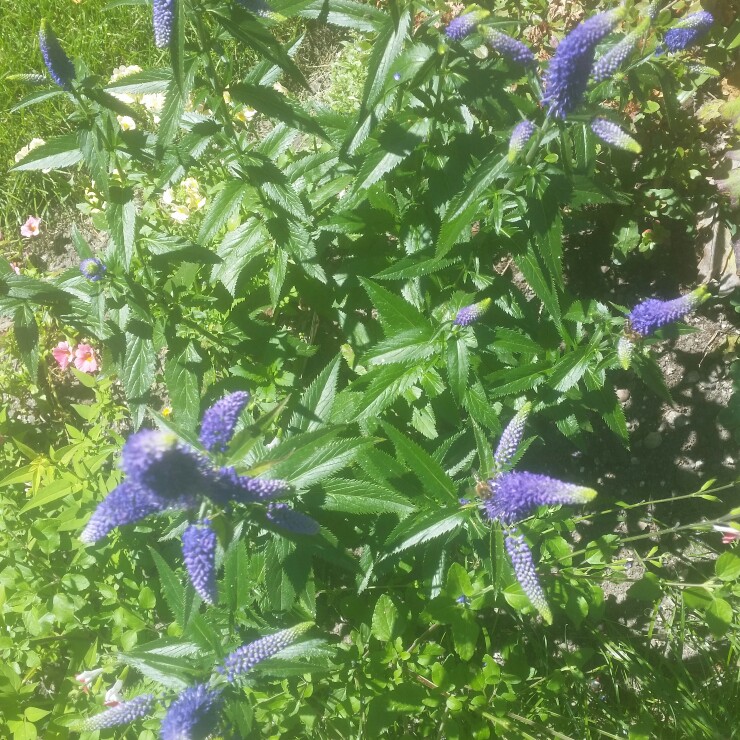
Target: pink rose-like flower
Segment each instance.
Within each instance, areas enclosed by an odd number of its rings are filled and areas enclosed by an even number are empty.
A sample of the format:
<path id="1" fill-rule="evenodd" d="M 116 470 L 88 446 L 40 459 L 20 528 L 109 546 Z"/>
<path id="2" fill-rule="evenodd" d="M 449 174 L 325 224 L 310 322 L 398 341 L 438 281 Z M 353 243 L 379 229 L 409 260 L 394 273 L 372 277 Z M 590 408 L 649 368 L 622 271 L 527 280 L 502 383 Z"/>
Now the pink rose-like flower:
<path id="1" fill-rule="evenodd" d="M 75 351 L 74 364 L 77 369 L 83 372 L 90 373 L 95 373 L 98 369 L 99 365 L 93 348 L 87 344 L 79 344 Z"/>
<path id="2" fill-rule="evenodd" d="M 56 347 L 52 350 L 52 354 L 62 370 L 66 370 L 75 359 L 75 353 L 74 348 L 70 346 L 68 342 L 63 341 L 58 343 Z"/>
<path id="3" fill-rule="evenodd" d="M 40 232 L 39 226 L 41 219 L 35 216 L 29 215 L 27 220 L 21 227 L 20 231 L 22 236 L 28 238 L 38 236 Z"/>

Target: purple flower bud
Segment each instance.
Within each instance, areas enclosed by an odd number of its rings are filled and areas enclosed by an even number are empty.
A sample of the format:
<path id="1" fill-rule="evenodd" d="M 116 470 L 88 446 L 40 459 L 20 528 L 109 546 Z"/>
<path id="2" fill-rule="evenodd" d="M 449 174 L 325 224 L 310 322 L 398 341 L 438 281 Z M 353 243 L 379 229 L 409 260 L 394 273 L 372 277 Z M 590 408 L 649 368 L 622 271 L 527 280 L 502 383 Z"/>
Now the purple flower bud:
<path id="1" fill-rule="evenodd" d="M 516 578 L 532 604 L 548 624 L 552 624 L 552 613 L 547 602 L 546 597 L 539 581 L 535 568 L 531 551 L 523 536 L 514 531 L 506 534 L 505 545 L 513 567 Z"/>
<path id="2" fill-rule="evenodd" d="M 708 33 L 714 21 L 712 14 L 706 11 L 701 11 L 688 16 L 681 21 L 673 28 L 667 31 L 664 38 L 666 48 L 671 52 L 677 52 L 688 48 L 694 45 L 704 36 Z"/>
<path id="3" fill-rule="evenodd" d="M 210 522 L 207 518 L 187 527 L 182 536 L 182 543 L 183 559 L 191 582 L 197 594 L 208 604 L 215 604 L 217 597 L 215 560 L 216 553 L 217 536 L 210 526 Z"/>
<path id="4" fill-rule="evenodd" d="M 661 0 L 653 0 L 649 5 L 647 9 L 647 14 L 649 21 L 653 22 L 657 19 L 660 12 Z"/>
<path id="5" fill-rule="evenodd" d="M 102 279 L 107 269 L 106 265 L 100 260 L 96 258 L 88 258 L 82 260 L 79 267 L 81 274 L 94 283 Z"/>
<path id="6" fill-rule="evenodd" d="M 320 530 L 319 524 L 312 518 L 298 511 L 289 508 L 287 504 L 283 503 L 270 503 L 268 507 L 266 516 L 275 526 L 297 534 L 313 536 L 317 534 Z"/>
<path id="7" fill-rule="evenodd" d="M 155 41 L 155 45 L 159 48 L 163 48 L 169 46 L 174 19 L 174 0 L 153 0 L 153 22 Z"/>
<path id="8" fill-rule="evenodd" d="M 173 505 L 183 509 L 194 505 L 198 495 L 207 493 L 209 485 L 207 460 L 193 449 L 179 441 L 175 435 L 168 432 L 149 430 L 142 430 L 130 436 L 123 447 L 121 467 L 127 476 L 138 481 L 161 498 L 171 501 Z"/>
<path id="9" fill-rule="evenodd" d="M 222 705 L 221 691 L 211 690 L 204 684 L 199 684 L 183 691 L 170 705 L 160 727 L 160 736 L 162 740 L 202 740 L 213 733 L 219 720 L 219 715 Z"/>
<path id="10" fill-rule="evenodd" d="M 603 81 L 612 77 L 632 53 L 635 48 L 642 37 L 643 33 L 637 31 L 627 35 L 619 42 L 597 60 L 592 69 L 592 77 L 597 82 Z"/>
<path id="11" fill-rule="evenodd" d="M 596 47 L 600 41 L 610 33 L 624 14 L 624 10 L 620 9 L 600 13 L 582 22 L 560 42 L 550 64 L 546 78 L 546 93 L 542 100 L 554 117 L 563 118 L 573 111 L 580 103 L 585 92 L 593 64 Z"/>
<path id="12" fill-rule="evenodd" d="M 521 443 L 523 436 L 525 424 L 532 407 L 531 403 L 527 402 L 522 407 L 511 420 L 505 429 L 501 436 L 497 447 L 494 453 L 494 475 L 499 475 L 515 455 Z"/>
<path id="13" fill-rule="evenodd" d="M 200 441 L 207 450 L 222 452 L 226 451 L 228 444 L 233 436 L 239 416 L 250 400 L 250 393 L 243 391 L 238 391 L 229 394 L 215 403 L 204 413 L 201 425 Z"/>
<path id="14" fill-rule="evenodd" d="M 493 28 L 487 27 L 483 30 L 483 35 L 488 46 L 502 55 L 511 61 L 527 67 L 536 65 L 536 60 L 533 53 L 530 48 L 523 43 Z"/>
<path id="15" fill-rule="evenodd" d="M 159 513 L 172 506 L 173 502 L 164 500 L 158 496 L 150 489 L 142 485 L 138 481 L 129 479 L 125 481 L 111 491 L 97 507 L 80 536 L 81 541 L 87 544 L 93 543 L 100 539 L 117 527 L 135 523 L 152 514 Z"/>
<path id="16" fill-rule="evenodd" d="M 312 623 L 302 623 L 295 626 L 261 638 L 251 643 L 246 644 L 231 653 L 217 670 L 224 675 L 229 682 L 233 682 L 236 678 L 248 672 L 260 662 L 273 656 L 295 641 L 298 637 L 311 627 Z"/>
<path id="17" fill-rule="evenodd" d="M 628 338 L 623 336 L 618 340 L 617 347 L 617 357 L 622 368 L 626 370 L 630 369 L 632 356 L 634 348 L 634 343 Z"/>
<path id="18" fill-rule="evenodd" d="M 513 163 L 520 151 L 521 152 L 536 130 L 535 124 L 530 121 L 525 119 L 516 125 L 512 132 L 509 142 L 508 155 L 508 160 Z"/>
<path id="19" fill-rule="evenodd" d="M 658 329 L 682 318 L 693 311 L 710 296 L 706 287 L 702 285 L 690 293 L 673 300 L 665 301 L 654 299 L 647 299 L 633 308 L 627 318 L 630 330 L 645 338 Z"/>
<path id="20" fill-rule="evenodd" d="M 592 131 L 603 141 L 611 146 L 637 154 L 641 152 L 641 145 L 616 124 L 604 118 L 597 118 L 592 121 L 591 126 Z"/>
<path id="21" fill-rule="evenodd" d="M 492 495 L 483 502 L 483 508 L 488 518 L 508 524 L 526 517 L 536 508 L 543 505 L 570 504 L 583 504 L 589 502 L 596 496 L 596 490 L 563 482 L 544 475 L 515 471 L 504 473 L 488 481 Z"/>
<path id="22" fill-rule="evenodd" d="M 445 33 L 448 39 L 455 41 L 460 41 L 475 31 L 476 27 L 480 21 L 488 15 L 488 11 L 480 10 L 475 10 L 470 12 L 464 13 L 452 19 L 445 29 Z"/>
<path id="23" fill-rule="evenodd" d="M 105 729 L 121 725 L 128 724 L 136 720 L 144 717 L 152 711 L 155 697 L 151 694 L 143 694 L 121 704 L 97 715 L 89 719 L 85 724 L 85 731 L 91 731 Z"/>
<path id="24" fill-rule="evenodd" d="M 39 37 L 40 47 L 45 64 L 54 82 L 61 87 L 67 90 L 71 88 L 71 83 L 75 78 L 75 70 L 74 65 L 63 49 L 51 26 L 46 19 L 42 19 Z"/>
<path id="25" fill-rule="evenodd" d="M 277 479 L 260 479 L 238 474 L 233 467 L 221 467 L 215 474 L 208 494 L 211 499 L 223 506 L 231 502 L 248 504 L 267 501 L 281 496 L 290 490 L 290 486 L 286 481 Z"/>
<path id="26" fill-rule="evenodd" d="M 457 326 L 464 327 L 468 326 L 480 319 L 488 310 L 492 302 L 490 298 L 486 298 L 474 304 L 464 307 L 458 311 L 452 323 Z"/>

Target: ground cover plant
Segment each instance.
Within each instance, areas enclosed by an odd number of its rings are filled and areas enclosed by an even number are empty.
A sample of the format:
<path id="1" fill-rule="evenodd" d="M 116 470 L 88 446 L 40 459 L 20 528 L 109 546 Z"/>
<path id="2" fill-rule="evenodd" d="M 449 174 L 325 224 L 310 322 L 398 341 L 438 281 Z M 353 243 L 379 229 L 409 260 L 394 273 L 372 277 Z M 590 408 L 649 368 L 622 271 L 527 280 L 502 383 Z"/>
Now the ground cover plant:
<path id="1" fill-rule="evenodd" d="M 695 214 L 713 202 L 711 227 L 734 236 L 734 199 L 717 191 L 719 155 L 733 144 L 732 119 L 709 129 L 692 113 L 720 91 L 740 35 L 730 11 L 653 3 L 604 4 L 585 13 L 537 2 L 486 6 L 300 1 L 154 0 L 148 65 L 106 66 L 72 51 L 51 10 L 40 23 L 39 45 L 46 71 L 18 106 L 63 102 L 67 128 L 28 148 L 13 168 L 22 177 L 71 172 L 84 193 L 66 265 L 48 272 L 23 262 L 21 251 L 51 224 L 30 213 L 0 264 L 0 310 L 8 322 L 3 456 L 0 591 L 0 704 L 4 729 L 14 737 L 346 737 L 731 737 L 737 722 L 738 509 L 731 475 L 674 492 L 609 487 L 592 466 L 566 464 L 595 448 L 615 457 L 632 444 L 622 391 L 631 382 L 670 404 L 672 396 L 657 357 L 696 320 L 730 304 L 723 283 L 662 276 L 683 248 L 695 261 L 702 234 Z M 324 23 L 350 33 L 329 90 L 317 91 L 298 63 L 303 31 Z M 620 277 L 610 290 L 602 282 L 607 270 Z M 732 407 L 721 424 L 736 427 Z"/>

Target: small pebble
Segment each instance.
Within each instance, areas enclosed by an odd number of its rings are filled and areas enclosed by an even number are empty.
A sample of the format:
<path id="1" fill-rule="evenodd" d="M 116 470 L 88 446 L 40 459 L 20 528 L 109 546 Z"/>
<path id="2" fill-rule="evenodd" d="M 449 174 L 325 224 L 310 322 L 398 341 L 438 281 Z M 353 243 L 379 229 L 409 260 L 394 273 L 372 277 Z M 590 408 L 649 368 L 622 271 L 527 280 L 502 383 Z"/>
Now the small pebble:
<path id="1" fill-rule="evenodd" d="M 662 435 L 656 431 L 648 433 L 644 439 L 644 445 L 646 448 L 651 450 L 656 449 L 661 445 L 662 441 Z"/>
<path id="2" fill-rule="evenodd" d="M 691 384 L 698 382 L 700 378 L 700 374 L 695 370 L 687 373 L 684 377 L 684 382 Z"/>
<path id="3" fill-rule="evenodd" d="M 616 394 L 618 399 L 620 403 L 625 403 L 630 397 L 630 391 L 627 389 L 617 389 Z"/>

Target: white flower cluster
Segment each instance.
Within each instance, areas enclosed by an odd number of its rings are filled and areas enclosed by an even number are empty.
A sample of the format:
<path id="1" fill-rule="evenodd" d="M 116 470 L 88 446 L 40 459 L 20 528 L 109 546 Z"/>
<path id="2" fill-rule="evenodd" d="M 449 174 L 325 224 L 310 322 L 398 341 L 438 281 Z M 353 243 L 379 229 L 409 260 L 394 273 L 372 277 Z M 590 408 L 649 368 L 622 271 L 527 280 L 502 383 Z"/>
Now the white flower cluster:
<path id="1" fill-rule="evenodd" d="M 206 205 L 207 199 L 201 192 L 198 181 L 192 177 L 188 177 L 175 188 L 169 188 L 162 193 L 161 201 L 172 219 L 180 223 L 185 222 L 193 212 L 200 210 Z"/>
<path id="2" fill-rule="evenodd" d="M 143 94 L 113 93 L 116 98 L 127 105 L 137 104 L 143 106 L 151 116 L 154 124 L 158 124 L 160 120 L 160 115 L 163 109 L 165 101 L 165 93 L 147 93 Z M 141 72 L 141 68 L 136 65 L 122 65 L 114 69 L 109 82 L 114 83 L 128 76 Z M 132 117 L 119 115 L 117 118 L 122 130 L 127 131 L 136 129 L 136 123 Z"/>

